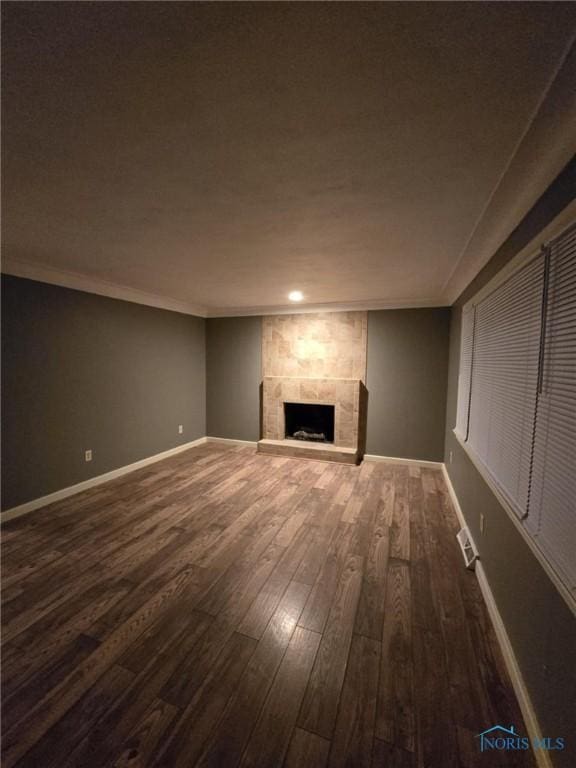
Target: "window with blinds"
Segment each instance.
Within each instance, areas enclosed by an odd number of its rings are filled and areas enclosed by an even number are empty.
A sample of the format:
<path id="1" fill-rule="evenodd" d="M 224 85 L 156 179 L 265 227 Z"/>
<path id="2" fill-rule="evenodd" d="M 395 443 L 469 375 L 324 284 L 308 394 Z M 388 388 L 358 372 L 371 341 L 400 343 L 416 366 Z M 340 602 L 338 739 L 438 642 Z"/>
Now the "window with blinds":
<path id="1" fill-rule="evenodd" d="M 463 308 L 456 434 L 484 469 L 562 582 L 576 599 L 576 224 L 492 290 Z"/>

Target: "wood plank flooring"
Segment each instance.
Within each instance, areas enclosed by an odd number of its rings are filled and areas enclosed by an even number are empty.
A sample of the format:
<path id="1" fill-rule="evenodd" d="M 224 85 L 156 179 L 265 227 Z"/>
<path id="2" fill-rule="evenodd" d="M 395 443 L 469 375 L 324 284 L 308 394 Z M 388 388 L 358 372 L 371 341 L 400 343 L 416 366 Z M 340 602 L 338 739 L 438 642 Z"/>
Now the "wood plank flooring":
<path id="1" fill-rule="evenodd" d="M 256 454 L 252 448 L 206 444 L 8 523 L 3 530 L 3 767 L 33 768 L 240 767 L 268 768 L 365 767 L 417 768 L 485 765 L 474 734 L 502 721 L 526 732 L 474 575 L 464 569 L 455 538 L 457 523 L 440 471 L 409 466 L 367 462 L 359 467 Z M 533 766 L 530 753 L 492 754 L 490 765 Z"/>

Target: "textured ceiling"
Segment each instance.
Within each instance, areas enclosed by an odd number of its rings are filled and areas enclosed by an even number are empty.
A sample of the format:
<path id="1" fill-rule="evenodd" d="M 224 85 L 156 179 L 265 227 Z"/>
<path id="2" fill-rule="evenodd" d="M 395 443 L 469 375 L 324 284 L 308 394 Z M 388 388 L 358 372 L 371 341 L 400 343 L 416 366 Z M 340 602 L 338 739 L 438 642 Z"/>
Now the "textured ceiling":
<path id="1" fill-rule="evenodd" d="M 545 100 L 576 28 L 576 5 L 568 3 L 5 3 L 3 37 L 4 257 L 7 264 L 36 265 L 130 288 L 213 313 L 284 306 L 289 289 L 301 289 L 311 304 L 388 302 L 412 305 L 450 302 L 487 257 L 486 252 L 468 253 L 487 214 L 493 215 L 498 193 Z M 536 182 L 516 180 L 530 204 L 573 153 L 576 133 L 541 155 Z M 571 107 L 560 99 L 550 120 L 560 123 Z M 505 237 L 510 222 L 502 218 L 498 225 Z"/>

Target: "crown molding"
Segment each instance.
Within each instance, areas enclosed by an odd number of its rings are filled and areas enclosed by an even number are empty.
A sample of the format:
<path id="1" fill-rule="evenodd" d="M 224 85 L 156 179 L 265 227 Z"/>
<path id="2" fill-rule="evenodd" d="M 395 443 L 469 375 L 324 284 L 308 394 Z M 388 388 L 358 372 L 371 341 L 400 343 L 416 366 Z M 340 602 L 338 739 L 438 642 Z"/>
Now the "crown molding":
<path id="1" fill-rule="evenodd" d="M 354 311 L 430 308 L 445 307 L 447 303 L 441 298 L 423 299 L 375 300 L 345 302 L 330 302 L 310 304 L 300 304 L 226 308 L 208 309 L 206 317 L 211 318 L 221 318 L 226 317 L 295 314 Z"/>
<path id="2" fill-rule="evenodd" d="M 90 277 L 79 273 L 56 269 L 45 265 L 37 264 L 9 258 L 3 258 L 1 269 L 2 273 L 28 279 L 116 299 L 190 315 L 206 317 L 206 308 L 167 297 L 149 293 L 136 289 L 97 278 Z"/>
<path id="3" fill-rule="evenodd" d="M 270 315 L 279 314 L 303 314 L 315 312 L 330 312 L 439 307 L 447 305 L 441 298 L 433 299 L 373 300 L 352 302 L 279 305 L 275 306 L 265 305 L 246 307 L 218 308 L 213 309 L 146 292 L 74 272 L 60 270 L 44 265 L 4 257 L 1 269 L 2 273 L 130 302 L 205 318 Z"/>
<path id="4" fill-rule="evenodd" d="M 576 79 L 576 44 L 573 36 L 519 139 L 481 212 L 457 261 L 442 290 L 445 304 L 452 305 L 497 251 L 545 191 L 576 154 L 576 134 L 573 127 L 576 122 L 576 95 L 573 85 Z"/>

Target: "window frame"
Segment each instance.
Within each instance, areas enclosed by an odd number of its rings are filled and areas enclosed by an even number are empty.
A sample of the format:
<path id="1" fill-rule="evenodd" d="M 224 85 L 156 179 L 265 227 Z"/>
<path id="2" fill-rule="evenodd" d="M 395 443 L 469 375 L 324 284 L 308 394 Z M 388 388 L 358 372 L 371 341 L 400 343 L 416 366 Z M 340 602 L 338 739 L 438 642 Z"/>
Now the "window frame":
<path id="1" fill-rule="evenodd" d="M 458 400 L 456 404 L 455 423 L 452 432 L 456 440 L 490 489 L 546 573 L 553 583 L 572 612 L 576 617 L 576 589 L 572 590 L 561 577 L 553 564 L 542 550 L 526 524 L 526 517 L 520 518 L 512 505 L 498 485 L 483 462 L 465 439 L 457 432 L 458 414 Z M 475 306 L 533 260 L 543 256 L 544 246 L 561 235 L 576 223 L 576 199 L 496 274 L 478 291 L 459 308 L 462 314 L 466 311 L 475 311 Z M 462 333 L 460 333 L 458 355 L 458 379 L 460 376 L 460 368 Z M 470 391 L 469 393 L 467 418 L 469 423 L 470 413 Z"/>

